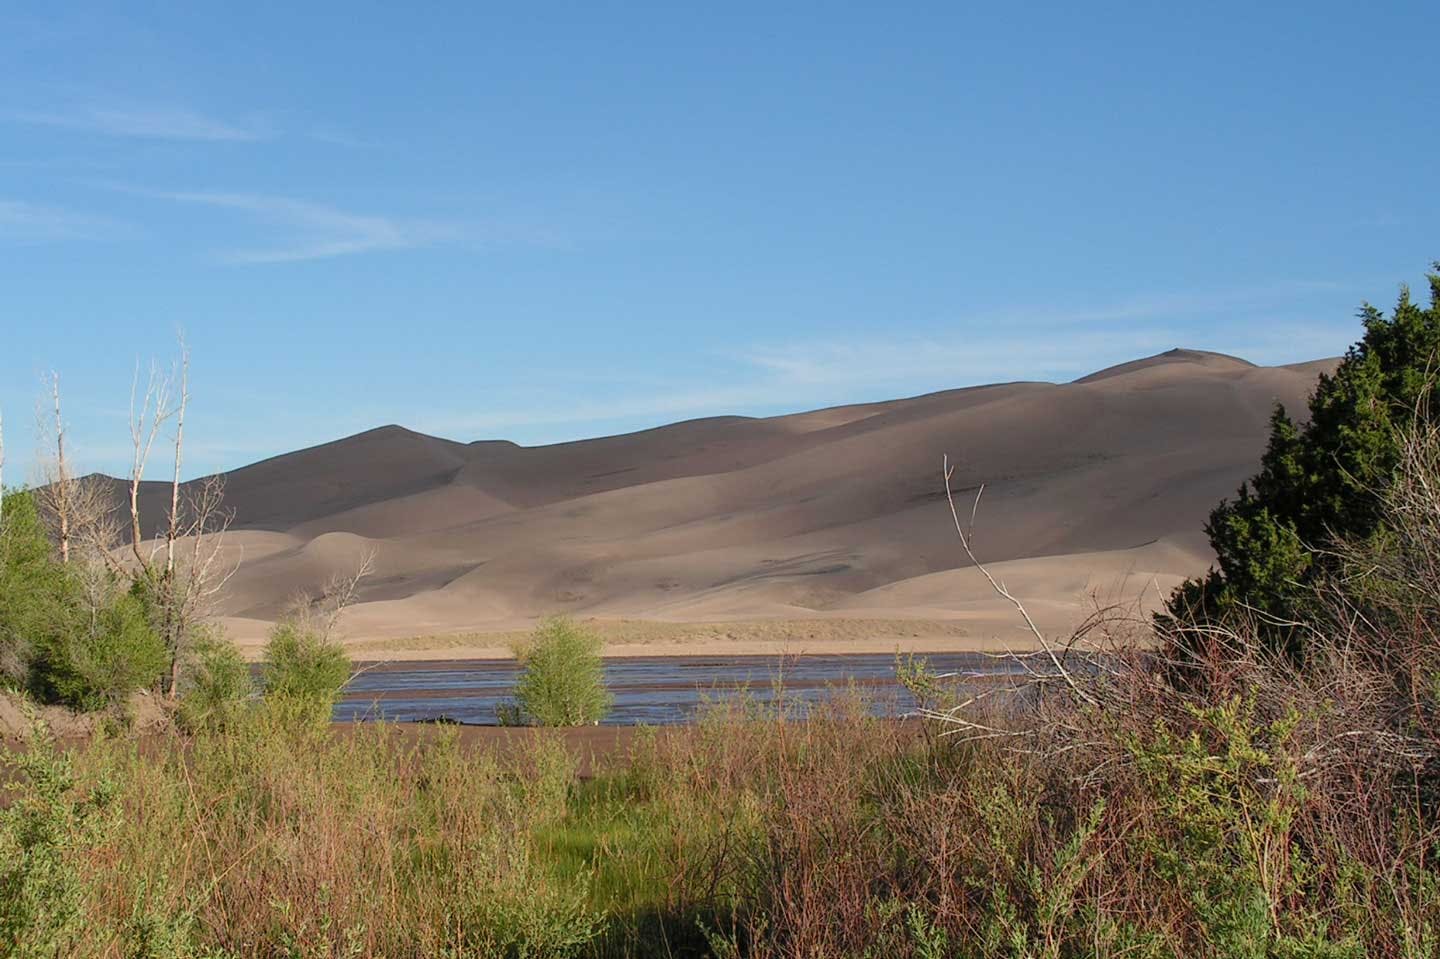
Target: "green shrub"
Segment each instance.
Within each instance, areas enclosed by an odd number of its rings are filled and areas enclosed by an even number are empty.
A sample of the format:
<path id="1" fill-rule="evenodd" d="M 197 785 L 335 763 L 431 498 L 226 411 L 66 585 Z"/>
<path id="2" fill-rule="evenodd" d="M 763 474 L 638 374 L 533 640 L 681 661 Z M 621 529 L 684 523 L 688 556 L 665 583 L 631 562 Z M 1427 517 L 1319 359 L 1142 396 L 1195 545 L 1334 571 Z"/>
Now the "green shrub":
<path id="1" fill-rule="evenodd" d="M 182 690 L 179 706 L 179 720 L 192 731 L 204 728 L 225 728 L 233 723 L 255 690 L 250 669 L 237 648 L 218 630 L 204 632 L 191 647 L 187 667 L 182 676 Z"/>
<path id="2" fill-rule="evenodd" d="M 146 605 L 108 572 L 56 561 L 32 493 L 14 491 L 5 496 L 0 523 L 0 683 L 13 687 L 25 685 L 43 701 L 59 701 L 79 709 L 97 709 L 121 701 L 128 693 L 154 685 L 168 664 L 163 642 L 151 626 Z"/>
<path id="3" fill-rule="evenodd" d="M 68 609 L 61 632 L 48 638 L 32 665 L 33 683 L 41 694 L 81 710 L 99 709 L 121 702 L 129 693 L 154 686 L 168 667 L 168 655 L 163 641 L 153 629 L 143 603 L 128 592 L 112 596 L 98 609 L 86 611 L 83 607 Z"/>
<path id="4" fill-rule="evenodd" d="M 0 521 L 0 685 L 16 688 L 27 682 L 36 646 L 63 633 L 67 611 L 76 603 L 74 586 L 64 569 L 55 559 L 32 493 L 25 491 L 11 491 L 4 495 Z"/>
<path id="5" fill-rule="evenodd" d="M 1383 492 L 1400 462 L 1403 428 L 1419 415 L 1430 425 L 1439 413 L 1431 402 L 1440 354 L 1440 274 L 1430 274 L 1430 307 L 1420 307 L 1404 289 L 1390 317 L 1368 304 L 1361 311 L 1365 334 L 1347 353 L 1333 376 L 1323 374 L 1309 402 L 1309 422 L 1298 426 L 1278 405 L 1272 417 L 1269 443 L 1258 473 L 1212 512 L 1205 528 L 1218 563 L 1206 577 L 1185 582 L 1171 597 L 1165 625 L 1222 621 L 1238 616 L 1252 621 L 1257 636 L 1278 650 L 1298 656 L 1300 637 L 1292 621 L 1309 619 L 1316 584 L 1336 569 L 1335 543 L 1362 541 L 1385 531 Z"/>
<path id="6" fill-rule="evenodd" d="M 112 798 L 112 787 L 104 781 L 91 790 L 82 791 L 76 782 L 69 755 L 58 750 L 36 720 L 27 750 L 0 749 L 0 773 L 8 781 L 5 790 L 11 794 L 8 803 L 0 803 L 0 957 L 48 957 L 62 954 L 80 930 L 85 887 L 73 853 L 96 844 L 103 836 L 107 823 L 104 813 Z"/>
<path id="7" fill-rule="evenodd" d="M 317 630 L 302 623 L 284 622 L 273 627 L 265 650 L 262 673 L 266 698 L 280 701 L 287 708 L 299 708 L 301 712 L 318 720 L 327 718 L 351 673 L 352 663 L 342 647 Z"/>
<path id="8" fill-rule="evenodd" d="M 613 699 L 605 688 L 601 652 L 603 642 L 598 636 L 567 618 L 555 617 L 543 621 L 527 639 L 516 645 L 514 653 L 524 669 L 515 690 L 517 703 L 524 716 L 541 726 L 572 726 L 596 723 L 609 711 Z"/>

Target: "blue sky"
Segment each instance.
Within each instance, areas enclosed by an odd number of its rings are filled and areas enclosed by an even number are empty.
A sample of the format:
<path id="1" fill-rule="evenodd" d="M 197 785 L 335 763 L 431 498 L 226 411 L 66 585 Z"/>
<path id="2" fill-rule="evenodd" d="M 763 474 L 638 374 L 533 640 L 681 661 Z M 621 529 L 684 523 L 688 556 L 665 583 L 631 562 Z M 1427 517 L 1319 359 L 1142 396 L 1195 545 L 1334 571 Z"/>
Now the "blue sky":
<path id="1" fill-rule="evenodd" d="M 1007 379 L 1061 379 L 1177 345 L 1226 351 L 1271 364 L 1336 354 L 1358 335 L 1353 313 L 1363 299 L 1388 306 L 1402 280 L 1418 285 L 1439 250 L 1440 85 L 1428 56 L 1440 22 L 1437 4 L 1025 4 L 739 4 L 309 4 L 10 4 L 0 11 L 0 386 L 12 479 L 30 467 L 40 375 L 58 369 L 82 466 L 124 470 L 129 382 L 136 358 L 167 357 L 182 326 L 194 352 L 188 474 L 223 468 L 392 421 L 455 438 L 553 442 L 723 413 L 767 414 Z"/>

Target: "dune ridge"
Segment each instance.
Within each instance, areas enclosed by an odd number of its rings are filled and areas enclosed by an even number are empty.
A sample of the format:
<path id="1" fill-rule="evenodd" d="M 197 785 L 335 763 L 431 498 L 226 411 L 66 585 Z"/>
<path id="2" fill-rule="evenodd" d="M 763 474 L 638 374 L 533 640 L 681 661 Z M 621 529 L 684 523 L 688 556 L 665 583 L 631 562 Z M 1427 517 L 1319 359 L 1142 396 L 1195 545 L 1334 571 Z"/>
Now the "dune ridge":
<path id="1" fill-rule="evenodd" d="M 1209 510 L 1254 470 L 1264 446 L 1267 416 L 1276 401 L 1297 412 L 1331 360 L 1264 368 L 1224 354 L 1174 350 L 1096 372 L 1071 383 L 1015 382 L 766 418 L 712 417 L 616 436 L 531 448 L 503 441 L 455 442 L 390 425 L 237 469 L 226 476 L 227 503 L 237 514 L 228 547 L 244 558 L 221 611 L 235 638 L 253 647 L 298 592 L 314 594 L 372 550 L 376 567 L 343 623 L 356 648 L 405 655 L 406 637 L 499 634 L 556 611 L 603 620 L 703 624 L 775 621 L 896 623 L 895 638 L 925 642 L 903 623 L 948 623 L 929 638 L 955 646 L 1018 638 L 1012 611 L 989 594 L 957 545 L 940 478 L 942 455 L 956 464 L 955 486 L 967 500 L 985 485 L 976 532 L 976 553 L 1003 575 L 1047 629 L 1062 629 L 1082 615 L 1088 594 L 1135 599 L 1152 608 L 1181 578 L 1204 571 L 1211 558 L 1200 528 Z M 159 516 L 160 484 L 146 484 L 148 515 Z M 837 642 L 854 641 L 853 630 L 837 628 Z M 888 641 L 889 633 L 876 627 L 868 641 Z"/>

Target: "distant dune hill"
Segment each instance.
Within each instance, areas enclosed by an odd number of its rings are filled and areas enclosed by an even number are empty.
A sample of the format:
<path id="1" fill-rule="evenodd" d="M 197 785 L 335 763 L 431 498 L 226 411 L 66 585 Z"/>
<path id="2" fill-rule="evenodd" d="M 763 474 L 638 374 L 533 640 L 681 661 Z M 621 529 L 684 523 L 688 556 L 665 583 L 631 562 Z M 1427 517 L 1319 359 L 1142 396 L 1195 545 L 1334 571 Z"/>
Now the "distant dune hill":
<path id="1" fill-rule="evenodd" d="M 1211 561 L 1200 527 L 1210 509 L 1254 470 L 1265 442 L 1267 416 L 1276 400 L 1299 413 L 1327 361 L 1268 368 L 1220 354 L 1176 350 L 1100 371 L 1069 384 L 1007 383 L 772 418 L 717 417 L 618 436 L 533 448 L 502 442 L 459 443 L 389 426 L 238 469 L 227 476 L 227 502 L 237 515 L 229 546 L 244 555 L 224 609 L 242 639 L 258 635 L 297 591 L 315 592 L 371 549 L 378 565 L 347 620 L 352 634 L 369 639 L 509 627 L 546 613 L 680 621 L 834 617 L 952 619 L 971 622 L 977 631 L 1004 629 L 1006 613 L 965 567 L 942 495 L 941 458 L 948 453 L 956 466 L 955 484 L 968 504 L 982 483 L 976 551 L 1028 599 L 1041 619 L 1061 625 L 1075 616 L 1086 591 L 1157 596 Z M 159 484 L 145 491 L 150 516 L 159 516 Z"/>

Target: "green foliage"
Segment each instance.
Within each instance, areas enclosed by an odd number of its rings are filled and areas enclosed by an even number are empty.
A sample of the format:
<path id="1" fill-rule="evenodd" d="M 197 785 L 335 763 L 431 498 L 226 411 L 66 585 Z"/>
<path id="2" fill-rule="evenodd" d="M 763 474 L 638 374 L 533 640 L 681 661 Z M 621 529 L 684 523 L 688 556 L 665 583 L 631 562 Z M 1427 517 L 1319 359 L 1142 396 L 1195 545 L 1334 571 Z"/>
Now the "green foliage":
<path id="1" fill-rule="evenodd" d="M 911 653 L 902 654 L 897 649 L 894 666 L 897 683 L 909 693 L 920 710 L 926 712 L 940 712 L 953 706 L 957 701 L 956 689 L 953 683 L 947 683 L 945 678 L 936 672 L 926 657 Z"/>
<path id="2" fill-rule="evenodd" d="M 284 621 L 273 628 L 264 652 L 262 672 L 266 698 L 278 701 L 282 706 L 319 721 L 327 719 L 351 673 L 352 663 L 342 646 L 306 624 Z"/>
<path id="3" fill-rule="evenodd" d="M 163 641 L 153 629 L 143 603 L 129 593 L 117 593 L 102 599 L 103 604 L 91 611 L 71 610 L 63 633 L 51 638 L 33 665 L 34 685 L 65 704 L 84 710 L 93 710 L 116 704 L 133 691 L 153 686 L 163 674 L 170 660 Z"/>
<path id="4" fill-rule="evenodd" d="M 556 617 L 544 620 L 525 641 L 517 645 L 514 651 L 524 670 L 516 685 L 515 695 L 520 712 L 534 723 L 543 726 L 575 726 L 598 722 L 609 711 L 613 699 L 605 688 L 601 652 L 604 643 L 598 636 L 567 618 Z"/>
<path id="5" fill-rule="evenodd" d="M 1342 931 L 1334 936 L 1319 911 L 1297 910 L 1291 905 L 1313 898 L 1318 875 L 1295 828 L 1309 797 L 1300 777 L 1294 737 L 1299 717 L 1292 714 L 1267 723 L 1258 716 L 1253 700 L 1234 698 L 1218 705 L 1193 708 L 1194 728 L 1179 735 L 1162 723 L 1149 738 L 1131 740 L 1130 748 L 1155 815 L 1131 840 L 1137 854 L 1155 864 L 1155 875 L 1189 903 L 1216 955 L 1237 957 L 1306 956 L 1360 957 L 1365 954 L 1357 940 Z"/>
<path id="6" fill-rule="evenodd" d="M 76 601 L 75 591 L 60 564 L 55 560 L 32 493 L 25 491 L 11 491 L 4 494 L 3 509 L 0 513 L 0 685 L 18 687 L 28 680 L 29 666 L 37 646 L 62 634 L 67 611 Z"/>
<path id="7" fill-rule="evenodd" d="M 119 702 L 130 692 L 155 684 L 168 662 L 162 639 L 153 630 L 145 603 L 106 571 L 69 568 L 56 561 L 32 494 L 24 491 L 6 494 L 0 524 L 0 681 L 12 686 L 27 685 L 42 701 L 58 701 L 80 709 L 96 709 Z"/>
<path id="8" fill-rule="evenodd" d="M 255 691 L 250 669 L 237 648 L 218 630 L 205 630 L 189 648 L 187 668 L 183 671 L 179 707 L 179 720 L 192 731 L 208 728 L 224 728 L 234 723 Z"/>
<path id="9" fill-rule="evenodd" d="M 1205 529 L 1217 556 L 1217 566 L 1207 577 L 1183 584 L 1169 600 L 1169 617 L 1182 623 L 1225 621 L 1243 615 L 1258 621 L 1258 634 L 1275 648 L 1293 655 L 1300 653 L 1298 635 L 1289 623 L 1307 617 L 1314 584 L 1334 566 L 1327 549 L 1337 542 L 1360 542 L 1383 533 L 1383 491 L 1399 463 L 1402 428 L 1418 416 L 1433 417 L 1430 400 L 1440 368 L 1440 273 L 1430 274 L 1431 301 L 1428 309 L 1415 304 L 1406 289 L 1389 317 L 1367 304 L 1361 311 L 1365 336 L 1349 350 L 1333 375 L 1322 375 L 1309 403 L 1309 422 L 1298 428 L 1280 406 L 1271 415 L 1269 444 L 1258 473 L 1212 512 Z"/>
<path id="10" fill-rule="evenodd" d="M 1384 806 L 1354 802 L 1375 792 L 1366 766 L 1357 767 L 1356 792 L 1341 794 L 1308 755 L 1323 732 L 1243 697 L 1210 704 L 1199 698 L 1143 721 L 1132 716 L 1085 752 L 1030 757 L 1003 747 L 931 741 L 825 708 L 786 722 L 735 718 L 723 728 L 682 727 L 640 737 L 628 758 L 591 756 L 591 778 L 577 779 L 577 757 L 559 731 L 517 731 L 502 751 L 462 740 L 455 730 L 422 731 L 372 724 L 338 737 L 323 726 L 288 726 L 268 709 L 243 710 L 231 725 L 146 745 L 99 737 L 68 758 L 32 748 L 34 772 L 17 775 L 0 826 L 0 908 L 30 955 L 183 957 L 234 956 L 821 956 L 1024 959 L 1433 956 L 1440 916 L 1439 828 L 1417 814 L 1387 820 Z M 891 776 L 903 757 L 923 775 Z M 113 781 L 114 797 L 76 784 Z"/>
<path id="11" fill-rule="evenodd" d="M 109 824 L 104 814 L 114 794 L 106 781 L 87 791 L 78 787 L 69 755 L 58 751 L 37 721 L 27 751 L 0 750 L 0 772 L 6 773 L 9 803 L 0 803 L 0 957 L 19 959 L 50 957 L 60 954 L 80 931 L 85 885 L 74 854 L 99 842 Z"/>

